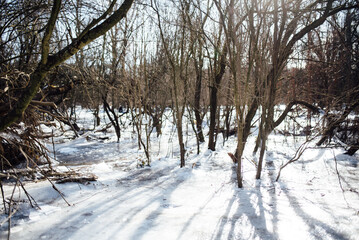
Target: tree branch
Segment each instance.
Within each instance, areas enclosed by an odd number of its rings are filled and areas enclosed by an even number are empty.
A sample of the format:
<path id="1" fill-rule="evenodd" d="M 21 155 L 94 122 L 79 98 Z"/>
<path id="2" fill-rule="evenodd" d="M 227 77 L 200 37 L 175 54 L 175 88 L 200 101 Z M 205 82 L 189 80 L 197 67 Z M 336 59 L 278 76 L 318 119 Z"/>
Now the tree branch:
<path id="1" fill-rule="evenodd" d="M 118 0 L 114 0 L 109 7 L 106 12 L 103 13 L 99 18 L 92 20 L 92 21 L 81 33 L 78 37 L 78 39 L 80 39 L 86 34 L 95 26 L 101 21 L 105 19 L 107 16 L 112 10 L 117 1 Z"/>
<path id="2" fill-rule="evenodd" d="M 318 108 L 311 104 L 304 101 L 298 100 L 294 100 L 289 103 L 284 111 L 281 115 L 272 125 L 272 129 L 276 128 L 279 124 L 280 125 L 287 115 L 294 105 L 302 105 L 309 109 L 310 110 L 316 113 L 319 113 L 319 108 Z"/>
<path id="3" fill-rule="evenodd" d="M 54 67 L 65 61 L 75 54 L 81 49 L 97 38 L 103 35 L 116 24 L 125 17 L 128 11 L 133 4 L 134 0 L 125 0 L 122 4 L 118 10 L 117 10 L 109 17 L 103 22 L 97 26 L 93 28 L 84 34 L 82 33 L 79 38 L 74 39 L 74 41 L 69 45 L 55 54 L 49 57 L 48 65 L 49 69 Z"/>
<path id="4" fill-rule="evenodd" d="M 59 12 L 61 7 L 61 0 L 55 0 L 53 5 L 49 21 L 48 22 L 44 35 L 42 42 L 42 47 L 41 60 L 40 64 L 46 64 L 48 59 L 49 53 L 49 42 L 53 32 L 58 15 Z"/>

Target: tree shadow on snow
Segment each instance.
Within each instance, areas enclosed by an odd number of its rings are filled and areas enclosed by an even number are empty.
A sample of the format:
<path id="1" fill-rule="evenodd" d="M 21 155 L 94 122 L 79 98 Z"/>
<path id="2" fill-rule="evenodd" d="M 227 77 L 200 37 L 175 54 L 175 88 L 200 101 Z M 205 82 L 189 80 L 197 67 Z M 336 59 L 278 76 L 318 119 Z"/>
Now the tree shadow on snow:
<path id="1" fill-rule="evenodd" d="M 349 240 L 350 238 L 344 234 L 333 228 L 333 227 L 318 219 L 313 217 L 302 208 L 297 198 L 292 195 L 284 183 L 282 183 L 282 192 L 287 195 L 286 196 L 289 201 L 290 205 L 297 215 L 298 216 L 303 220 L 309 229 L 309 233 L 313 239 L 327 239 L 329 235 L 330 239 L 334 239 Z M 332 217 L 335 218 L 335 216 Z"/>
<path id="2" fill-rule="evenodd" d="M 197 211 L 188 219 L 186 223 L 182 228 L 179 234 L 176 239 L 178 240 L 181 239 L 186 232 L 189 228 L 196 218 L 196 217 L 200 216 L 200 215 L 203 211 L 214 198 L 218 193 L 224 186 L 223 184 L 222 186 L 211 194 L 211 195 L 199 209 L 198 211 Z M 234 198 L 232 198 L 231 201 L 234 200 Z"/>
<path id="3" fill-rule="evenodd" d="M 266 191 L 269 189 L 264 189 L 260 186 L 250 189 L 239 189 L 234 186 L 235 193 L 228 203 L 226 211 L 218 222 L 215 230 L 212 235 L 211 239 L 215 240 L 220 239 L 226 239 L 230 240 L 235 239 L 267 239 L 265 240 L 278 239 L 277 233 L 278 211 L 277 212 L 276 196 L 275 192 L 269 196 L 271 196 L 269 202 L 263 198 L 262 191 Z M 269 230 L 268 222 L 271 222 L 273 231 Z M 236 178 L 235 168 L 233 168 L 233 178 Z M 275 191 L 275 189 L 271 189 L 268 191 Z"/>
<path id="4" fill-rule="evenodd" d="M 271 194 L 270 201 L 265 203 L 261 191 L 265 191 L 268 189 L 261 189 L 261 187 L 253 189 L 238 189 L 236 186 L 236 169 L 233 165 L 232 170 L 231 184 L 233 185 L 233 196 L 227 201 L 225 211 L 222 216 L 218 221 L 212 234 L 208 233 L 209 234 L 207 239 L 219 240 L 220 239 L 226 239 L 230 240 L 235 239 L 266 239 L 270 240 L 278 239 L 277 230 L 278 214 L 276 200 L 276 194 Z M 189 228 L 191 224 L 195 222 L 196 217 L 200 216 L 203 211 L 215 197 L 218 191 L 217 189 L 199 209 L 190 217 L 182 228 L 179 235 L 176 239 L 182 239 L 185 233 Z M 270 220 L 272 224 L 273 232 L 269 231 L 267 224 Z M 272 219 L 266 219 L 270 217 Z"/>
<path id="5" fill-rule="evenodd" d="M 163 196 L 169 196 L 185 179 L 172 178 L 167 174 L 174 169 L 172 166 L 156 171 L 148 168 L 138 169 L 132 174 L 126 176 L 118 180 L 117 187 L 111 187 L 107 189 L 108 193 L 108 197 L 104 198 L 97 198 L 97 201 L 87 201 L 87 207 L 79 207 L 79 210 L 69 208 L 63 210 L 73 212 L 69 215 L 65 215 L 64 219 L 58 219 L 56 224 L 43 224 L 42 232 L 37 236 L 39 239 L 50 238 L 53 240 L 59 239 L 69 239 L 76 238 L 82 233 L 88 234 L 95 233 L 94 236 L 89 235 L 90 238 L 95 238 L 103 233 L 106 239 L 119 239 L 118 232 L 126 227 L 131 221 L 134 218 L 148 207 L 154 204 L 159 204 L 160 206 L 146 217 L 146 226 L 141 223 L 142 228 L 134 235 L 133 239 L 140 239 L 147 229 L 151 228 L 154 221 L 160 214 L 163 209 Z M 127 209 L 123 209 L 123 204 L 129 207 L 128 203 L 132 201 L 139 201 L 142 195 L 144 200 L 141 204 Z M 117 223 L 118 227 L 114 227 Z M 88 228 L 89 232 L 85 232 Z"/>

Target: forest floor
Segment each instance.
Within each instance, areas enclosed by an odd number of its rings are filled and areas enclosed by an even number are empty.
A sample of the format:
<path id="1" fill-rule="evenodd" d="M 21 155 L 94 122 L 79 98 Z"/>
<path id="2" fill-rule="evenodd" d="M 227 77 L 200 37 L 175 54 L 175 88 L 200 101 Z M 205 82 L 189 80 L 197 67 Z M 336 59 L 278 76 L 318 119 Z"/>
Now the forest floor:
<path id="1" fill-rule="evenodd" d="M 305 136 L 289 137 L 274 133 L 269 138 L 264 168 L 261 180 L 255 180 L 255 163 L 257 156 L 252 154 L 255 137 L 249 139 L 243 161 L 244 189 L 237 189 L 235 166 L 227 153 L 235 151 L 237 139 L 233 136 L 223 143 L 222 135 L 218 135 L 217 151 L 208 151 L 206 142 L 201 145 L 199 155 L 193 132 L 188 125 L 186 141 L 186 167 L 180 168 L 179 151 L 175 128 L 168 118 L 164 123 L 162 135 L 157 138 L 155 132 L 151 137 L 151 166 L 139 167 L 145 159 L 144 151 L 138 148 L 137 136 L 132 130 L 132 125 L 127 125 L 118 144 L 111 128 L 108 132 L 88 131 L 76 139 L 71 139 L 65 134 L 55 138 L 55 157 L 54 166 L 57 171 L 67 171 L 72 170 L 85 174 L 94 174 L 99 179 L 84 184 L 71 182 L 56 185 L 70 205 L 66 203 L 48 181 L 25 182 L 25 188 L 36 201 L 41 209 L 32 209 L 25 195 L 20 189 L 15 190 L 16 207 L 17 211 L 12 218 L 11 239 L 165 239 L 301 239 L 359 239 L 359 155 L 347 156 L 341 148 L 317 148 L 314 141 L 298 160 L 284 168 L 278 182 L 274 181 L 281 165 L 292 158 L 301 144 L 307 140 Z M 1 208 L 0 223 L 0 239 L 7 238 L 8 224 Z M 8 198 L 13 190 L 13 184 L 9 182 L 4 185 L 5 194 Z M 85 119 L 91 119 L 91 112 L 83 112 L 79 118 Z M 98 137 L 109 137 L 104 141 Z M 47 148 L 52 149 L 51 142 Z"/>

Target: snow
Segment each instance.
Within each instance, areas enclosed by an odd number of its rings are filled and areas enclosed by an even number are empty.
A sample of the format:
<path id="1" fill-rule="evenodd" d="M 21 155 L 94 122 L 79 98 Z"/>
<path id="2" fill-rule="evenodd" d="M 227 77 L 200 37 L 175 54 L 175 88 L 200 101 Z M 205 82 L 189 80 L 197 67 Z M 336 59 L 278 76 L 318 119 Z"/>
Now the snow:
<path id="1" fill-rule="evenodd" d="M 38 203 L 41 209 L 37 210 L 30 207 L 23 192 L 16 190 L 16 196 L 23 200 L 17 204 L 18 210 L 12 220 L 11 239 L 184 239 L 359 239 L 359 180 L 358 155 L 347 157 L 342 149 L 312 148 L 307 149 L 299 160 L 283 169 L 279 182 L 275 182 L 279 167 L 293 157 L 298 147 L 305 141 L 305 137 L 285 137 L 281 135 L 271 134 L 261 180 L 255 180 L 255 167 L 252 160 L 257 158 L 252 154 L 255 138 L 251 137 L 248 142 L 243 161 L 244 189 L 237 189 L 235 167 L 226 153 L 235 151 L 236 143 L 234 136 L 224 143 L 219 134 L 216 151 L 208 151 L 206 143 L 202 144 L 200 154 L 196 155 L 196 144 L 193 133 L 189 130 L 187 142 L 186 167 L 180 169 L 176 136 L 171 120 L 166 120 L 162 135 L 159 139 L 154 132 L 151 141 L 151 166 L 139 167 L 138 160 L 145 160 L 143 149 L 138 149 L 137 139 L 130 126 L 125 129 L 119 143 L 115 140 L 113 131 L 101 134 L 109 136 L 109 140 L 104 141 L 88 139 L 84 136 L 64 141 L 60 135 L 56 140 L 55 152 L 58 171 L 74 170 L 84 173 L 93 173 L 98 177 L 98 181 L 87 184 L 69 183 L 56 185 L 71 205 L 69 207 L 47 181 L 27 182 L 25 187 Z M 0 239 L 6 237 L 7 222 L 1 225 Z M 6 183 L 4 187 L 6 196 L 10 196 L 13 189 L 12 185 Z M 83 118 L 91 119 L 89 112 L 83 111 Z M 95 131 L 84 133 L 93 137 Z M 5 221 L 5 216 L 1 214 L 0 222 Z M 336 170 L 340 173 L 340 184 Z"/>

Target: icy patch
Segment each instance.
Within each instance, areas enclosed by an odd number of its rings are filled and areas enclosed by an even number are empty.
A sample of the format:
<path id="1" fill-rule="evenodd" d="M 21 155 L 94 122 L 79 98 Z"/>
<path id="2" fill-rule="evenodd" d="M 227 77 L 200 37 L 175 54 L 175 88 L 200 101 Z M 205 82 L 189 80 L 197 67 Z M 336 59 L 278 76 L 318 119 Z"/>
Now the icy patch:
<path id="1" fill-rule="evenodd" d="M 71 155 L 69 154 L 74 154 L 80 151 L 79 149 L 72 147 L 64 147 L 57 150 L 57 151 L 61 153 Z"/>

